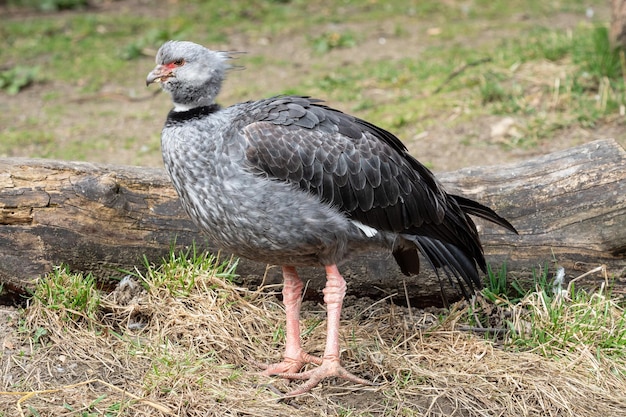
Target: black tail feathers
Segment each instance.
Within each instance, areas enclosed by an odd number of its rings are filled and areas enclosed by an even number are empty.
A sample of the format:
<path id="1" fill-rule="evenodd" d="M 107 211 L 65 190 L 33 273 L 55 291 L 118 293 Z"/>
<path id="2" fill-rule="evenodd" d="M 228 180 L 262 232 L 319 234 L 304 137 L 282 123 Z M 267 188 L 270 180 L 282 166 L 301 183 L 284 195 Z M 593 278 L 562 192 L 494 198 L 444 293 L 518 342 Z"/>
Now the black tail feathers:
<path id="1" fill-rule="evenodd" d="M 448 195 L 452 197 L 466 214 L 470 214 L 492 222 L 502 227 L 503 227 L 516 234 L 518 233 L 514 226 L 504 218 L 497 214 L 494 210 L 475 201 L 458 195 Z"/>
<path id="2" fill-rule="evenodd" d="M 461 196 L 450 195 L 449 206 L 444 219 L 441 224 L 424 224 L 419 227 L 401 233 L 401 238 L 393 252 L 395 258 L 403 273 L 407 275 L 419 273 L 419 261 L 417 250 L 421 252 L 438 275 L 442 270 L 453 286 L 458 286 L 464 297 L 470 298 L 473 292 L 483 287 L 479 274 L 478 267 L 486 273 L 486 262 L 484 258 L 482 246 L 474 222 L 467 215 L 474 215 L 490 221 L 503 227 L 517 234 L 517 230 L 505 219 L 489 208 L 477 202 Z"/>

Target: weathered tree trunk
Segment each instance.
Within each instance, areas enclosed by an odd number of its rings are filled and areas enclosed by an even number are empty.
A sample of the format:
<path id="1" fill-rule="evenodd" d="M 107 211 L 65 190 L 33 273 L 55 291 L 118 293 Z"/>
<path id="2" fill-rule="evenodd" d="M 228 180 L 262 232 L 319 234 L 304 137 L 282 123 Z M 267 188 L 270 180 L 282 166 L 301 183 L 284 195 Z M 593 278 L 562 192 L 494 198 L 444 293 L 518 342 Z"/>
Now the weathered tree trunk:
<path id="1" fill-rule="evenodd" d="M 609 33 L 609 39 L 613 48 L 620 48 L 626 51 L 626 0 L 611 0 L 611 23 Z"/>
<path id="2" fill-rule="evenodd" d="M 164 171 L 160 169 L 101 165 L 79 162 L 21 159 L 0 159 L 0 283 L 15 291 L 30 287 L 33 278 L 50 271 L 55 264 L 66 263 L 75 271 L 91 272 L 102 281 L 124 275 L 120 270 L 141 269 L 143 256 L 156 263 L 166 256 L 173 241 L 178 246 L 188 246 L 195 240 L 201 249 L 214 249 L 186 216 Z M 570 279 L 603 263 L 616 276 L 621 276 L 626 265 L 626 153 L 614 140 L 604 140 L 512 165 L 471 168 L 437 175 L 451 192 L 461 194 L 491 206 L 518 228 L 521 235 L 517 236 L 486 222 L 478 221 L 488 261 L 496 265 L 506 262 L 511 273 L 522 278 L 554 259 L 565 268 Z M 417 277 L 403 277 L 388 254 L 374 254 L 350 260 L 341 268 L 349 283 L 349 293 L 378 298 L 383 295 L 397 293 L 400 301 L 404 300 L 405 290 L 414 304 L 441 301 L 439 280 L 423 261 L 424 271 Z M 238 271 L 246 285 L 259 285 L 266 270 L 265 266 L 242 259 Z M 323 286 L 323 274 L 320 269 L 306 268 L 301 275 L 312 282 L 309 296 L 315 296 Z M 279 269 L 275 268 L 269 272 L 269 282 L 280 282 Z M 450 299 L 458 296 L 447 284 Z"/>

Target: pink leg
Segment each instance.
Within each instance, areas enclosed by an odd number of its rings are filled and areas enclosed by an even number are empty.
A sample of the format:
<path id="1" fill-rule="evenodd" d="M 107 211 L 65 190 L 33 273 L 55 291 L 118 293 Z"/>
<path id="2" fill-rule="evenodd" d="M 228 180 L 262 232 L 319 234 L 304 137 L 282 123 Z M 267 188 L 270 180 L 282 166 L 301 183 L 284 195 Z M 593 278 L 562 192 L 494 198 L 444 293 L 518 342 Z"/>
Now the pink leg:
<path id="1" fill-rule="evenodd" d="M 284 286 L 282 291 L 286 314 L 286 342 L 285 351 L 282 362 L 270 365 L 261 365 L 264 369 L 263 375 L 272 375 L 288 373 L 297 373 L 305 363 L 312 363 L 321 364 L 322 360 L 303 351 L 301 347 L 300 334 L 300 325 L 299 321 L 300 315 L 301 299 L 303 287 L 303 282 L 298 276 L 295 268 L 290 266 L 283 266 L 283 270 Z"/>
<path id="2" fill-rule="evenodd" d="M 308 380 L 295 390 L 285 395 L 290 396 L 299 395 L 308 392 L 314 387 L 323 379 L 329 377 L 339 377 L 357 383 L 365 385 L 373 385 L 370 381 L 358 377 L 350 373 L 342 367 L 340 363 L 339 334 L 340 318 L 343 299 L 346 291 L 346 283 L 335 265 L 326 266 L 327 281 L 326 286 L 323 291 L 324 295 L 324 301 L 327 307 L 327 339 L 321 366 L 307 372 L 297 373 L 286 372 L 278 375 L 290 379 Z"/>

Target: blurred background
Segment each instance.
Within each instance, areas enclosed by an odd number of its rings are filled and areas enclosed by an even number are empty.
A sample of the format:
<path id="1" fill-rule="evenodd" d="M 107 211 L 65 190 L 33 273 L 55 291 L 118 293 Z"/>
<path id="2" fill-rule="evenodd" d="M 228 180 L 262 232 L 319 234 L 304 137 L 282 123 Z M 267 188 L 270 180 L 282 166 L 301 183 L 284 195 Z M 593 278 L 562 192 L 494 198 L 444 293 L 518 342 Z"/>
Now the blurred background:
<path id="1" fill-rule="evenodd" d="M 161 167 L 160 130 L 172 102 L 155 87 L 145 88 L 145 77 L 154 65 L 154 56 L 159 46 L 168 39 L 190 40 L 218 50 L 242 51 L 235 64 L 246 69 L 231 71 L 219 100 L 223 106 L 278 94 L 310 95 L 326 100 L 329 105 L 368 120 L 397 134 L 407 145 L 411 153 L 435 171 L 518 160 L 610 136 L 625 144 L 624 56 L 610 47 L 608 34 L 612 8 L 608 0 L 515 1 L 457 0 L 349 0 L 335 1 L 267 0 L 157 1 L 139 0 L 0 0 L 0 157 L 36 157 Z"/>

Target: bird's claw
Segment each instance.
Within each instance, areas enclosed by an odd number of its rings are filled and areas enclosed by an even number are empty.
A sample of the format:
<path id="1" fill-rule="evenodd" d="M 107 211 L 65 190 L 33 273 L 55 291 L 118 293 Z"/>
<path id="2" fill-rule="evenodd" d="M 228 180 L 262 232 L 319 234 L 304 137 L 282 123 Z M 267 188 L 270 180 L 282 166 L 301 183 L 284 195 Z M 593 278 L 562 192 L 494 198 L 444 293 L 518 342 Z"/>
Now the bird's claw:
<path id="1" fill-rule="evenodd" d="M 301 351 L 297 359 L 285 357 L 282 362 L 271 364 L 266 364 L 255 361 L 250 361 L 256 366 L 264 370 L 260 374 L 267 376 L 280 376 L 284 374 L 297 374 L 306 363 L 311 363 L 321 365 L 323 361 L 321 357 L 314 356 L 303 351 Z"/>
<path id="2" fill-rule="evenodd" d="M 349 372 L 342 366 L 338 360 L 327 360 L 322 362 L 320 366 L 308 371 L 302 372 L 291 372 L 273 373 L 270 375 L 278 376 L 286 379 L 299 380 L 307 380 L 296 389 L 286 394 L 285 397 L 291 397 L 300 395 L 308 392 L 317 385 L 324 379 L 330 377 L 335 377 L 359 384 L 371 386 L 376 385 L 370 381 L 359 377 Z"/>

